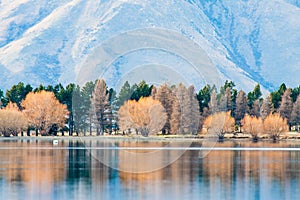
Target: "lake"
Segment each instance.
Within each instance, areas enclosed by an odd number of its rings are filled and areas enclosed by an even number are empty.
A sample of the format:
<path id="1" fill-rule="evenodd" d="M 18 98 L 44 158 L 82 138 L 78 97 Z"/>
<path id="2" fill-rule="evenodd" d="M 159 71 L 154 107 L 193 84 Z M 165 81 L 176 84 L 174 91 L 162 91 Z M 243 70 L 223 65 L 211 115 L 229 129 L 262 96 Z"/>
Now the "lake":
<path id="1" fill-rule="evenodd" d="M 300 142 L 281 142 L 275 144 L 267 141 L 255 143 L 248 141 L 227 141 L 223 143 L 217 143 L 211 151 L 206 151 L 204 155 L 201 142 L 195 142 L 188 144 L 182 144 L 178 141 L 151 142 L 135 140 L 109 140 L 98 138 L 82 139 L 60 139 L 58 145 L 53 145 L 52 139 L 37 139 L 32 138 L 19 140 L 9 139 L 0 141 L 0 199 L 19 200 L 40 199 L 134 199 L 251 199 L 300 199 Z M 185 145 L 190 145 L 189 151 L 184 149 Z M 133 170 L 140 173 L 132 173 Z"/>

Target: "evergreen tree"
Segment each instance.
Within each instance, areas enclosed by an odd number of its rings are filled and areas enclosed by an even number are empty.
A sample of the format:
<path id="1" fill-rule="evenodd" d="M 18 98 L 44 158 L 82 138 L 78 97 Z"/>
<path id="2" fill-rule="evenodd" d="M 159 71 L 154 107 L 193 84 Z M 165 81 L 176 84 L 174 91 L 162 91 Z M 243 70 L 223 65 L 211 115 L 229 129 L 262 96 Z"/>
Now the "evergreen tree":
<path id="1" fill-rule="evenodd" d="M 293 102 L 296 102 L 298 95 L 299 97 L 300 91 L 300 86 L 297 87 L 293 89 L 292 90 L 292 94 L 291 95 Z"/>
<path id="2" fill-rule="evenodd" d="M 119 107 L 123 105 L 124 103 L 125 102 L 130 99 L 133 91 L 131 91 L 131 87 L 128 81 L 126 81 L 122 87 L 119 93 L 118 97 L 117 104 Z"/>
<path id="3" fill-rule="evenodd" d="M 252 106 L 253 107 L 255 101 L 257 100 L 261 101 L 262 99 L 261 100 L 262 93 L 260 89 L 260 85 L 258 84 L 257 84 L 252 92 L 249 92 L 247 96 L 248 101 L 248 105 L 250 113 L 251 116 L 252 114 L 251 115 L 251 110 L 254 111 L 254 109 L 256 109 L 257 111 L 257 108 L 254 108 L 253 110 Z M 257 107 L 257 102 L 256 105 Z"/>
<path id="4" fill-rule="evenodd" d="M 89 127 L 89 131 L 90 135 L 92 134 L 93 122 L 95 121 L 94 118 L 94 112 L 92 108 L 91 102 L 92 96 L 94 90 L 94 86 L 95 86 L 94 82 L 90 81 L 85 84 L 82 89 L 82 94 L 83 100 L 82 105 L 84 110 L 86 121 L 87 126 Z M 87 130 L 84 130 L 84 134 L 86 131 Z"/>
<path id="5" fill-rule="evenodd" d="M 285 84 L 283 84 L 285 83 L 281 84 L 278 90 L 279 91 L 272 92 L 271 94 L 272 102 L 274 106 L 274 109 L 277 110 L 279 108 L 281 100 L 281 98 L 283 94 L 286 90 L 287 89 Z"/>
<path id="6" fill-rule="evenodd" d="M 192 85 L 188 87 L 188 95 L 187 93 L 189 100 L 188 98 L 189 104 L 189 110 L 188 115 L 189 123 L 189 133 L 193 134 L 197 134 L 199 129 L 199 123 L 200 117 L 199 104 L 197 100 L 197 98 L 194 87 L 193 85 Z"/>
<path id="7" fill-rule="evenodd" d="M 23 82 L 19 82 L 17 85 L 13 85 L 11 89 L 6 91 L 6 103 L 11 102 L 15 103 L 17 104 L 19 108 L 21 108 L 21 104 L 22 100 L 24 100 L 27 94 L 32 91 L 33 88 L 28 84 L 25 86 Z M 5 104 L 4 106 L 6 106 Z"/>
<path id="8" fill-rule="evenodd" d="M 211 85 L 207 85 L 205 86 L 199 91 L 197 95 L 197 99 L 199 103 L 200 112 L 204 112 L 203 111 L 204 108 L 208 108 L 209 106 L 211 92 L 216 88 L 209 86 Z"/>
<path id="9" fill-rule="evenodd" d="M 135 83 L 131 89 L 131 93 L 132 91 L 130 99 L 132 100 L 136 100 L 137 101 L 142 97 L 149 97 L 151 94 L 152 86 L 149 86 L 144 80 L 142 81 L 137 85 Z"/>

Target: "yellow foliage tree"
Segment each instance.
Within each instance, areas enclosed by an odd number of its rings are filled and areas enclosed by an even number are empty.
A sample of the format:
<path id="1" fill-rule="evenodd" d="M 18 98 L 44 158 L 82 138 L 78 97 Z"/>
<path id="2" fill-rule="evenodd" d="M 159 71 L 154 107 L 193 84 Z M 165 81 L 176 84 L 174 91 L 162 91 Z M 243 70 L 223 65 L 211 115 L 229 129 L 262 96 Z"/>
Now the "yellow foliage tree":
<path id="1" fill-rule="evenodd" d="M 284 118 L 279 115 L 281 114 L 275 113 L 273 114 L 268 115 L 264 121 L 264 131 L 275 141 L 279 138 L 281 134 L 288 131 L 288 127 L 287 120 Z"/>
<path id="2" fill-rule="evenodd" d="M 263 131 L 263 121 L 260 117 L 245 115 L 245 116 L 241 121 L 242 126 L 242 130 L 244 133 L 251 134 L 254 141 L 257 141 L 259 134 L 261 134 Z"/>
<path id="3" fill-rule="evenodd" d="M 32 92 L 27 95 L 25 99 L 22 103 L 23 111 L 27 120 L 28 120 L 30 126 L 32 126 L 39 130 L 42 135 L 48 134 L 51 127 L 55 125 L 59 128 L 64 128 L 66 120 L 69 113 L 66 105 L 60 103 L 56 98 L 53 92 L 41 91 L 34 93 Z"/>
<path id="4" fill-rule="evenodd" d="M 234 132 L 235 121 L 233 117 L 231 116 L 231 112 L 229 111 L 227 112 L 218 112 L 214 114 L 209 116 L 205 119 L 203 127 L 206 128 L 209 134 L 216 135 L 220 138 L 218 139 L 223 139 L 225 134 L 226 133 L 230 133 Z"/>
<path id="5" fill-rule="evenodd" d="M 140 98 L 139 101 L 130 100 L 126 102 L 121 107 L 118 112 L 119 116 L 119 125 L 121 130 L 124 131 L 133 128 L 140 132 L 143 136 L 147 136 L 150 134 L 155 134 L 159 132 L 166 123 L 167 116 L 165 111 L 161 103 L 157 100 L 155 100 L 151 97 Z"/>
<path id="6" fill-rule="evenodd" d="M 19 110 L 17 105 L 13 103 L 9 102 L 9 103 L 5 108 L 0 110 L 0 131 L 3 135 L 7 137 L 11 135 L 16 136 L 17 134 L 25 129 L 27 125 L 27 122 L 22 112 Z"/>

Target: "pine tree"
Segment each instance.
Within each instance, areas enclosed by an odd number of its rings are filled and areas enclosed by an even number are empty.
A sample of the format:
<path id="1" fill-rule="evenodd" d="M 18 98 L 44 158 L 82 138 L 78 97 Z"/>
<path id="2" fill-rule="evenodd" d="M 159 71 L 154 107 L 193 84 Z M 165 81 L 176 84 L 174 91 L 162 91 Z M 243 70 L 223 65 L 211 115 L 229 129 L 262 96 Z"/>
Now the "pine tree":
<path id="1" fill-rule="evenodd" d="M 101 130 L 97 130 L 97 134 L 103 134 L 105 130 L 106 126 L 111 124 L 111 107 L 109 103 L 109 95 L 105 81 L 102 79 L 101 79 L 96 82 L 93 94 L 92 101 L 93 106 L 94 110 L 97 120 L 99 127 L 97 127 Z"/>
<path id="2" fill-rule="evenodd" d="M 188 91 L 187 90 L 188 94 L 189 108 L 188 114 L 189 124 L 189 133 L 196 134 L 198 133 L 199 127 L 200 114 L 199 103 L 198 103 L 195 91 L 194 86 L 189 86 Z"/>
<path id="3" fill-rule="evenodd" d="M 119 107 L 123 105 L 124 103 L 125 102 L 130 99 L 130 98 L 132 94 L 131 87 L 128 81 L 126 81 L 122 87 L 119 93 L 118 97 L 117 104 Z"/>

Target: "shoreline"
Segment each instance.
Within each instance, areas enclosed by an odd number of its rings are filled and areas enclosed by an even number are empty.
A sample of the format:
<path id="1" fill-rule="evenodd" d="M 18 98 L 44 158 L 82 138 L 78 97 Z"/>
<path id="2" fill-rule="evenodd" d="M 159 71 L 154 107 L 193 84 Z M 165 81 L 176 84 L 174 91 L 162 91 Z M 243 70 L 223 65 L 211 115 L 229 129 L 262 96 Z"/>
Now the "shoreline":
<path id="1" fill-rule="evenodd" d="M 98 136 L 94 135 L 90 136 L 91 135 L 87 136 L 20 136 L 4 137 L 0 137 L 0 141 L 20 141 L 24 140 L 47 141 L 59 140 L 63 141 L 72 140 L 82 141 L 89 140 L 105 140 L 128 141 L 144 141 L 163 142 L 174 141 L 181 142 L 179 141 L 186 142 L 201 142 L 209 139 L 209 140 L 218 142 L 218 137 L 207 137 L 204 135 L 154 135 L 146 137 L 139 135 L 131 135 L 133 136 L 128 135 L 122 136 L 124 135 L 104 135 Z M 225 134 L 223 142 L 230 141 L 244 141 L 253 142 L 251 135 L 243 134 L 236 134 L 238 135 L 230 134 Z M 277 141 L 300 141 L 300 133 L 294 132 L 290 132 L 281 136 Z M 263 135 L 259 138 L 258 142 L 263 141 L 273 141 L 265 135 Z"/>

